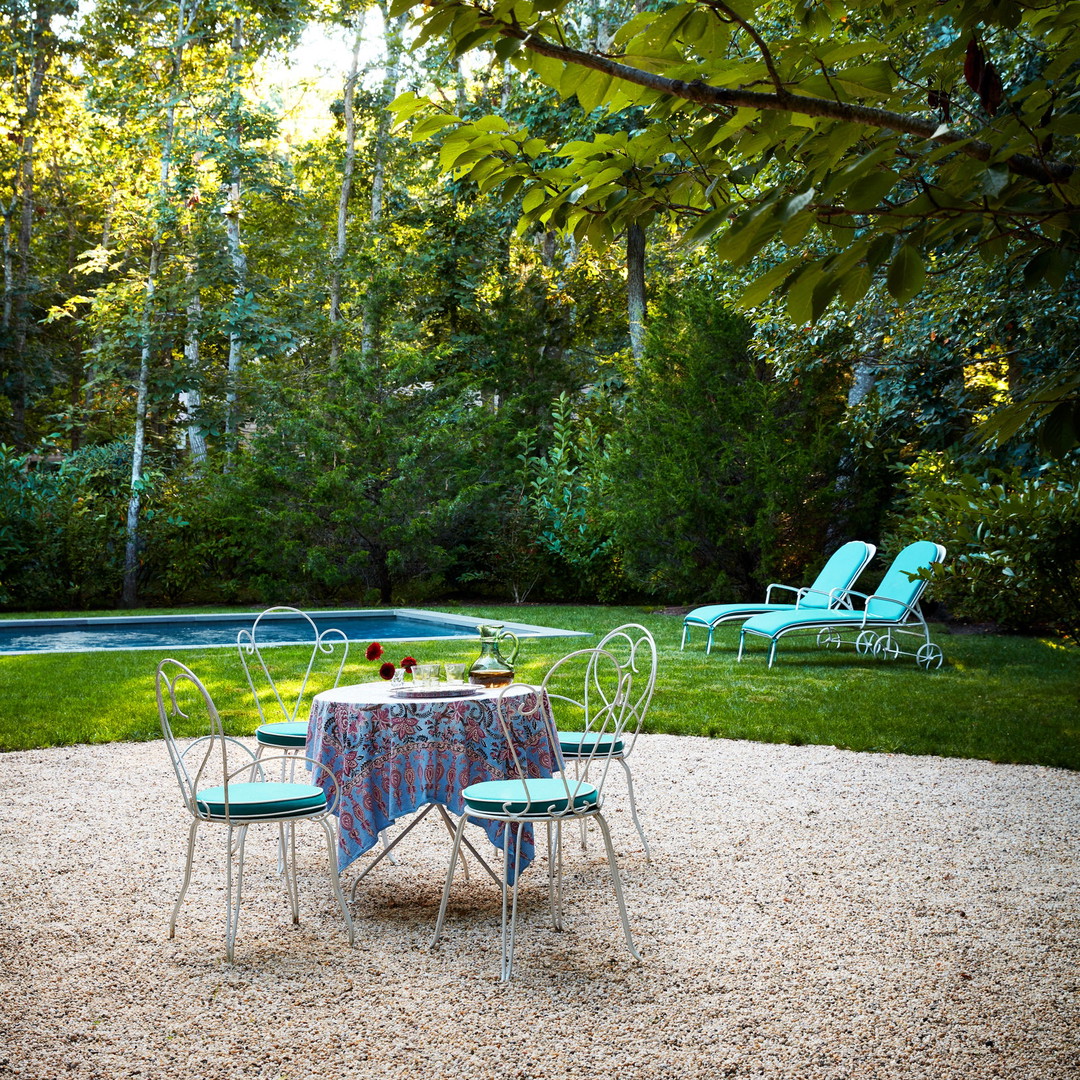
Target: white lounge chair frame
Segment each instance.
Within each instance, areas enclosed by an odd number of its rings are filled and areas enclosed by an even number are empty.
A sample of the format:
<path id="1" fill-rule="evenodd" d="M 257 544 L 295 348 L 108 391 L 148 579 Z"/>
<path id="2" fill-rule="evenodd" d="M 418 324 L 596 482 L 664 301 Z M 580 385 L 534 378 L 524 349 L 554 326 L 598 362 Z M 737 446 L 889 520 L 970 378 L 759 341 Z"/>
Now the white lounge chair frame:
<path id="1" fill-rule="evenodd" d="M 858 617 L 837 619 L 837 611 L 823 611 L 816 619 L 808 613 L 799 617 L 798 621 L 771 634 L 765 634 L 746 623 L 740 633 L 738 660 L 742 661 L 746 634 L 769 638 L 768 667 L 772 668 L 780 638 L 792 633 L 817 631 L 817 644 L 822 647 L 852 645 L 859 654 L 869 654 L 888 659 L 896 659 L 902 656 L 912 657 L 925 670 L 941 668 L 944 652 L 931 640 L 928 626 L 919 605 L 919 601 L 929 582 L 922 578 L 916 585 L 911 599 L 907 602 L 882 594 L 863 594 L 851 589 L 848 595 L 863 598 L 864 606 Z M 896 616 L 870 615 L 868 609 L 874 601 L 892 605 L 898 609 Z M 917 638 L 922 643 L 910 650 L 902 649 L 900 638 Z M 946 552 L 942 545 L 934 544 L 937 554 L 933 562 L 943 562 Z"/>
<path id="2" fill-rule="evenodd" d="M 775 582 L 767 587 L 764 603 L 709 605 L 695 609 L 684 618 L 681 649 L 685 650 L 691 627 L 701 627 L 708 631 L 706 655 L 711 654 L 716 627 L 734 621 L 743 621 L 758 614 L 779 610 L 824 609 L 852 608 L 852 587 L 876 553 L 876 546 L 862 541 L 850 541 L 834 552 L 812 586 L 798 587 Z M 845 585 L 838 586 L 826 591 L 814 587 L 835 558 L 846 551 L 854 552 L 858 547 L 862 548 L 861 559 Z M 780 590 L 794 594 L 794 603 L 786 604 L 773 600 L 773 590 Z M 708 620 L 697 613 L 711 610 L 719 613 Z M 824 597 L 825 603 L 806 604 L 807 598 Z"/>

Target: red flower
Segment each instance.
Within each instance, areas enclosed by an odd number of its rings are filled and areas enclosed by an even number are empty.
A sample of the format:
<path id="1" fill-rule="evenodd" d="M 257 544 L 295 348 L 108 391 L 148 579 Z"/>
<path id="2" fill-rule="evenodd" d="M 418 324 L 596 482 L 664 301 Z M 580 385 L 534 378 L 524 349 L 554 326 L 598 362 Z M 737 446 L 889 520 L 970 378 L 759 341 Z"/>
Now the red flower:
<path id="1" fill-rule="evenodd" d="M 380 677 L 384 680 L 388 680 L 392 679 L 395 673 L 396 669 L 394 664 L 390 662 L 385 662 L 380 667 L 379 671 Z"/>
<path id="2" fill-rule="evenodd" d="M 380 643 L 376 642 L 372 642 L 367 648 L 366 653 L 367 660 L 372 661 L 379 659 L 383 653 L 383 649 Z"/>
<path id="3" fill-rule="evenodd" d="M 400 666 L 406 671 L 411 674 L 413 667 L 418 663 L 412 656 L 407 656 L 401 660 Z"/>

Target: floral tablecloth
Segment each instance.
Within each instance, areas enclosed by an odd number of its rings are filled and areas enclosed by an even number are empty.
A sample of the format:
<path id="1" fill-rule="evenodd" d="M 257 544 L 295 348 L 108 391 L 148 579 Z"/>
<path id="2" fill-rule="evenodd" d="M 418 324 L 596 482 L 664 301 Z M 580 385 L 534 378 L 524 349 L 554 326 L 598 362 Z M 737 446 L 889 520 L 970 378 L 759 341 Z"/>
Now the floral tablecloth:
<path id="1" fill-rule="evenodd" d="M 464 808 L 462 791 L 473 783 L 515 777 L 513 759 L 498 718 L 498 690 L 485 690 L 473 698 L 396 700 L 387 682 L 340 687 L 314 696 L 309 720 L 307 754 L 329 768 L 340 785 L 338 859 L 342 870 L 376 843 L 380 832 L 401 817 L 436 802 L 458 815 Z M 551 712 L 545 694 L 537 709 L 537 692 L 524 688 L 508 696 L 506 710 L 518 753 L 529 777 L 550 777 L 559 765 L 549 732 Z M 522 836 L 521 870 L 535 858 L 531 825 Z M 494 846 L 504 848 L 505 823 L 491 822 L 483 825 Z"/>

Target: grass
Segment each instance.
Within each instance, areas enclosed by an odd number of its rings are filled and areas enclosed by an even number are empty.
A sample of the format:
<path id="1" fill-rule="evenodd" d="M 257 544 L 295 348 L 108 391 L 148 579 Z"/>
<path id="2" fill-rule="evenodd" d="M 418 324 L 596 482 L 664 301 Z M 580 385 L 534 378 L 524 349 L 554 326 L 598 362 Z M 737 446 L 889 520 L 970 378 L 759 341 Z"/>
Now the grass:
<path id="1" fill-rule="evenodd" d="M 659 679 L 647 731 L 798 744 L 826 744 L 854 750 L 939 755 L 1080 769 L 1080 650 L 1043 638 L 952 633 L 935 626 L 932 633 L 945 652 L 945 666 L 925 673 L 909 659 L 886 661 L 785 638 L 773 669 L 766 669 L 763 648 L 755 646 L 742 663 L 735 662 L 738 628 L 721 631 L 711 656 L 704 655 L 704 633 L 680 652 L 681 618 L 630 607 L 456 606 L 449 610 L 485 621 L 520 621 L 600 634 L 627 620 L 643 623 L 654 633 L 660 652 Z M 0 657 L 0 751 L 160 737 L 152 675 L 163 651 L 118 651 Z M 234 649 L 179 650 L 175 655 L 204 678 L 231 732 L 249 734 L 258 720 Z M 516 668 L 521 680 L 538 681 L 551 661 L 590 639 L 525 640 Z M 420 660 L 471 661 L 478 654 L 475 642 L 429 642 L 387 646 L 389 660 L 409 652 Z M 377 678 L 377 665 L 364 660 L 362 648 L 353 645 L 343 681 L 358 682 Z"/>

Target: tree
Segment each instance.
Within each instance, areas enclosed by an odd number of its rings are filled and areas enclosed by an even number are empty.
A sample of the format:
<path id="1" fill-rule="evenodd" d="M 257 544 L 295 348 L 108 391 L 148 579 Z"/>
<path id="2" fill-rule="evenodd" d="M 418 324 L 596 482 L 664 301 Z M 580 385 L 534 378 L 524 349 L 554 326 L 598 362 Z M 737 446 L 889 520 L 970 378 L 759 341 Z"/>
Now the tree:
<path id="1" fill-rule="evenodd" d="M 633 224 L 668 216 L 684 225 L 688 241 L 712 240 L 723 259 L 744 265 L 771 248 L 782 252 L 748 285 L 743 302 L 752 305 L 771 293 L 783 294 L 794 322 L 815 321 L 834 302 L 857 305 L 879 274 L 898 303 L 910 301 L 932 277 L 973 258 L 1005 263 L 1028 284 L 1061 285 L 1072 272 L 1080 246 L 1080 185 L 1076 136 L 1080 131 L 1080 7 L 1065 0 L 986 4 L 965 0 L 922 0 L 914 5 L 692 0 L 630 15 L 614 32 L 608 51 L 587 47 L 570 18 L 571 0 L 540 2 L 445 0 L 418 10 L 419 42 L 444 38 L 455 55 L 479 47 L 578 101 L 584 111 L 643 110 L 639 127 L 551 145 L 522 126 L 489 116 L 465 123 L 439 102 L 404 94 L 395 105 L 401 119 L 415 115 L 414 140 L 440 133 L 442 168 L 477 180 L 482 191 L 522 196 L 522 223 L 561 228 L 603 245 Z M 415 6 L 398 0 L 395 11 Z"/>
<path id="2" fill-rule="evenodd" d="M 43 286 L 31 246 L 41 193 L 38 172 L 43 129 L 47 129 L 62 76 L 57 70 L 62 48 L 54 24 L 74 11 L 73 0 L 21 0 L 4 5 L 0 33 L 0 57 L 5 75 L 0 91 L 0 123 L 8 130 L 0 154 L 0 171 L 4 189 L 0 204 L 3 221 L 3 302 L 0 320 L 0 377 L 11 403 L 10 434 L 17 445 L 28 443 L 27 417 L 36 357 L 31 346 L 35 323 L 41 318 Z"/>

